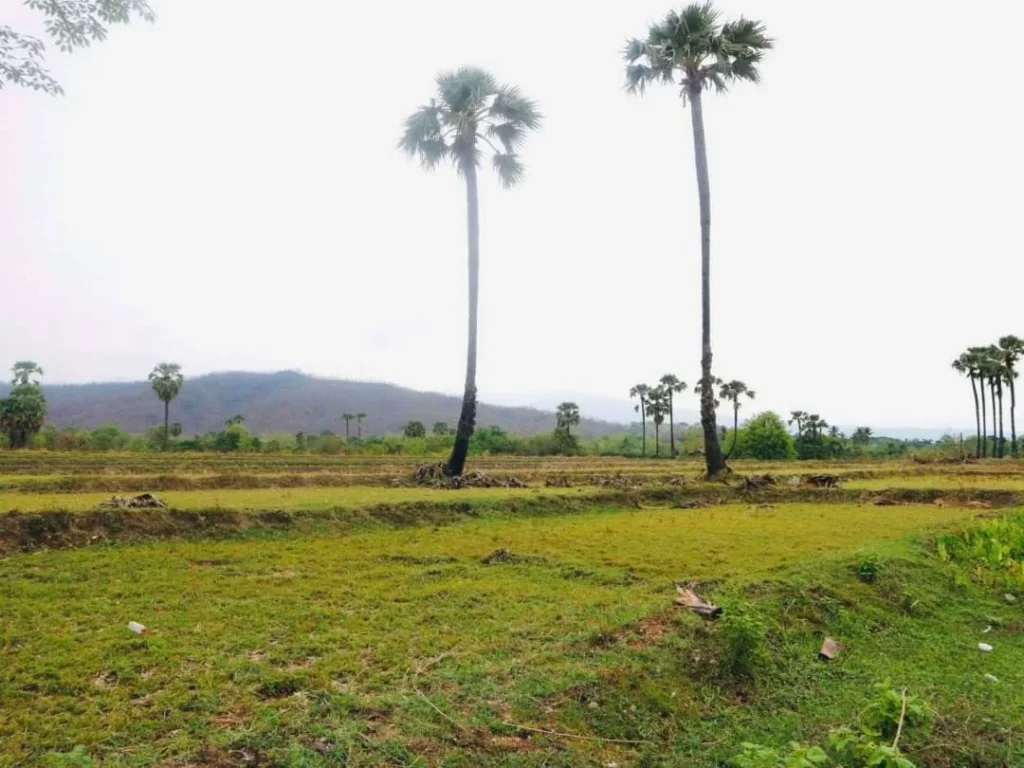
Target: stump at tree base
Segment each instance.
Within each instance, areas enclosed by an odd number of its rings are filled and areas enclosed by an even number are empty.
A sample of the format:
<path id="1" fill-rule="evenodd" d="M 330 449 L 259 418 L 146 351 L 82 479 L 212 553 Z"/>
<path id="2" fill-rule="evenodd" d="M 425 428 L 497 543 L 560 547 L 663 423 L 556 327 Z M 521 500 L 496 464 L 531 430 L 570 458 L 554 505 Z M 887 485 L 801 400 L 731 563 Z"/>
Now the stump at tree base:
<path id="1" fill-rule="evenodd" d="M 445 465 L 442 463 L 430 463 L 419 466 L 415 472 L 414 477 L 414 481 L 418 484 L 437 485 L 447 480 L 447 476 L 445 472 Z"/>
<path id="2" fill-rule="evenodd" d="M 707 602 L 701 598 L 691 588 L 677 585 L 677 596 L 675 599 L 675 603 L 696 613 L 706 619 L 714 619 L 721 615 L 722 611 L 721 607 Z"/>

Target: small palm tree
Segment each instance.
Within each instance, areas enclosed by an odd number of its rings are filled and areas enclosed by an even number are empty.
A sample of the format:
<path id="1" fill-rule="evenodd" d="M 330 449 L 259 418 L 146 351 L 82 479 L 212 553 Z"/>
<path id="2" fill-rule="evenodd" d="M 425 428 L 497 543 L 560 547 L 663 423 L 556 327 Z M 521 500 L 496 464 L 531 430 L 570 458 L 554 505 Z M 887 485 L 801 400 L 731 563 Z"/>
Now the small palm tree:
<path id="1" fill-rule="evenodd" d="M 639 398 L 638 405 L 633 409 L 641 414 L 642 432 L 642 456 L 646 456 L 646 433 L 647 411 L 647 398 L 651 388 L 645 384 L 638 384 L 630 389 L 630 399 Z"/>
<path id="2" fill-rule="evenodd" d="M 738 380 L 734 380 L 721 385 L 720 396 L 722 400 L 733 402 L 734 418 L 733 437 L 731 446 L 725 458 L 728 460 L 731 456 L 736 446 L 738 433 L 738 412 L 740 408 L 740 400 L 741 396 L 745 395 L 751 400 L 755 398 L 755 392 L 747 387 L 744 382 Z"/>
<path id="3" fill-rule="evenodd" d="M 346 412 L 342 414 L 341 418 L 345 423 L 346 437 L 346 441 L 349 440 L 350 434 L 350 422 L 356 418 L 354 413 Z"/>
<path id="4" fill-rule="evenodd" d="M 571 426 L 578 426 L 581 420 L 579 406 L 573 402 L 563 402 L 557 406 L 556 413 L 556 421 L 558 429 L 564 429 L 567 437 L 571 437 Z"/>
<path id="5" fill-rule="evenodd" d="M 971 353 L 965 352 L 952 362 L 953 369 L 969 378 L 972 388 L 976 419 L 976 450 L 975 455 L 979 458 L 982 454 L 982 425 L 977 383 L 978 373 L 977 361 Z"/>
<path id="6" fill-rule="evenodd" d="M 1011 402 L 1010 409 L 1011 431 L 1011 450 L 1014 458 L 1018 457 L 1018 449 L 1015 422 L 1016 399 L 1015 394 L 1015 380 L 1018 374 L 1016 367 L 1018 362 L 1024 355 L 1024 340 L 1012 335 L 1002 337 L 999 341 L 999 347 L 1002 352 L 1007 381 L 1010 391 Z"/>
<path id="7" fill-rule="evenodd" d="M 690 104 L 700 212 L 702 283 L 702 372 L 701 419 L 704 435 L 706 471 L 711 478 L 727 468 L 718 439 L 713 394 L 710 293 L 710 187 L 702 102 L 703 91 L 712 88 L 721 93 L 734 81 L 759 82 L 758 66 L 764 54 L 773 44 L 762 23 L 743 18 L 722 24 L 711 2 L 687 4 L 680 12 L 670 11 L 663 20 L 649 27 L 646 38 L 629 40 L 626 47 L 626 87 L 629 92 L 642 94 L 648 85 L 659 83 L 681 86 L 682 102 Z"/>
<path id="8" fill-rule="evenodd" d="M 179 364 L 165 362 L 157 365 L 148 376 L 151 385 L 159 400 L 164 403 L 165 413 L 163 439 L 163 449 L 167 450 L 169 437 L 169 405 L 179 394 L 183 386 L 184 378 Z"/>
<path id="9" fill-rule="evenodd" d="M 788 421 L 788 423 L 791 427 L 795 422 L 797 429 L 797 439 L 801 438 L 803 434 L 803 426 L 808 414 L 800 410 L 791 412 L 791 417 Z"/>
<path id="10" fill-rule="evenodd" d="M 469 324 L 465 388 L 455 443 L 444 472 L 451 477 L 462 474 L 476 418 L 476 382 L 479 263 L 479 225 L 477 175 L 483 143 L 493 151 L 492 164 L 502 185 L 508 189 L 523 180 L 524 168 L 518 153 L 528 133 L 540 127 L 541 117 L 534 102 L 526 98 L 513 86 L 500 86 L 492 75 L 479 68 L 464 67 L 454 72 L 446 72 L 437 76 L 437 95 L 407 119 L 399 147 L 412 156 L 418 157 L 423 167 L 431 170 L 444 161 L 450 161 L 466 181 L 469 253 Z"/>
<path id="11" fill-rule="evenodd" d="M 872 430 L 868 427 L 857 427 L 854 432 L 851 438 L 852 442 L 856 445 L 865 446 L 869 444 L 872 437 Z"/>
<path id="12" fill-rule="evenodd" d="M 362 424 L 363 420 L 367 417 L 367 414 L 363 412 L 355 413 L 355 418 L 357 422 L 357 439 L 361 440 L 361 434 Z"/>
<path id="13" fill-rule="evenodd" d="M 680 393 L 686 390 L 687 384 L 679 379 L 674 374 L 666 374 L 660 378 L 661 385 L 665 388 L 668 393 L 668 409 L 670 425 L 670 455 L 676 458 L 677 452 L 675 447 L 674 434 L 674 394 Z"/>
<path id="14" fill-rule="evenodd" d="M 664 421 L 669 408 L 669 394 L 667 389 L 663 386 L 659 385 L 650 389 L 647 398 L 648 406 L 648 413 L 652 416 L 652 420 L 655 425 L 656 435 L 656 457 L 660 457 L 660 427 Z"/>

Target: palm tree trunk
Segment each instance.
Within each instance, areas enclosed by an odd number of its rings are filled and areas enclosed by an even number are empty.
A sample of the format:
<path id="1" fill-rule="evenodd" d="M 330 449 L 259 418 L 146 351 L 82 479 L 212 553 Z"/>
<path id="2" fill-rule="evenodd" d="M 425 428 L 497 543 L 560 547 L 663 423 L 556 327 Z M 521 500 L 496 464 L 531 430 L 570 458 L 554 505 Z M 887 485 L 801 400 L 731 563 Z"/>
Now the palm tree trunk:
<path id="1" fill-rule="evenodd" d="M 989 382 L 991 400 L 993 439 L 993 446 L 992 453 L 993 457 L 997 457 L 998 437 L 997 438 L 996 395 L 995 379 L 990 377 Z"/>
<path id="2" fill-rule="evenodd" d="M 987 427 L 987 410 L 985 389 L 986 385 L 984 376 L 979 376 L 980 383 L 981 403 L 982 429 L 982 457 L 987 457 L 988 438 Z"/>
<path id="3" fill-rule="evenodd" d="M 1014 458 L 1018 458 L 1018 450 L 1015 423 L 1015 409 L 1016 405 L 1015 394 L 1015 385 L 1013 375 L 1013 371 L 1011 368 L 1009 381 L 1011 403 L 1010 408 L 1011 436 L 1011 451 Z"/>
<path id="4" fill-rule="evenodd" d="M 350 437 L 349 420 L 347 419 L 345 420 L 346 428 L 346 441 L 348 441 Z"/>
<path id="5" fill-rule="evenodd" d="M 670 420 L 670 458 L 676 458 L 676 452 L 674 438 L 674 412 L 673 395 L 670 389 L 669 394 L 669 402 L 670 410 L 669 408 Z"/>
<path id="6" fill-rule="evenodd" d="M 1005 454 L 1004 421 L 1003 396 L 1003 391 L 1002 378 L 997 378 L 997 388 L 999 407 L 999 425 L 998 448 L 998 457 L 1003 458 Z"/>
<path id="7" fill-rule="evenodd" d="M 702 96 L 700 83 L 687 88 L 690 102 L 700 214 L 701 242 L 702 306 L 702 366 L 701 421 L 704 437 L 706 471 L 709 478 L 716 476 L 727 468 L 718 439 L 712 378 L 711 320 L 710 299 L 710 228 L 711 224 L 709 175 L 702 107 Z"/>
<path id="8" fill-rule="evenodd" d="M 479 207 L 475 159 L 464 164 L 467 197 L 468 265 L 469 308 L 468 324 L 467 365 L 463 401 L 453 450 L 445 469 L 447 476 L 458 476 L 462 474 L 475 425 L 477 392 L 476 387 L 478 294 L 479 280 Z"/>
<path id="9" fill-rule="evenodd" d="M 642 457 L 646 457 L 646 414 L 644 401 L 641 397 L 641 401 L 642 433 Z"/>
<path id="10" fill-rule="evenodd" d="M 165 429 L 163 437 L 163 449 L 165 452 L 168 448 L 169 438 L 169 400 L 164 400 L 165 410 Z"/>
<path id="11" fill-rule="evenodd" d="M 734 427 L 732 443 L 726 456 L 726 461 L 730 458 L 736 446 L 738 430 L 738 399 L 734 406 Z"/>
<path id="12" fill-rule="evenodd" d="M 656 457 L 660 457 L 660 425 L 656 419 L 655 423 L 656 435 Z"/>
<path id="13" fill-rule="evenodd" d="M 974 399 L 976 418 L 976 429 L 977 433 L 976 450 L 975 457 L 981 457 L 981 443 L 982 439 L 981 432 L 981 417 L 979 409 L 979 400 L 976 379 L 972 374 L 970 377 Z"/>

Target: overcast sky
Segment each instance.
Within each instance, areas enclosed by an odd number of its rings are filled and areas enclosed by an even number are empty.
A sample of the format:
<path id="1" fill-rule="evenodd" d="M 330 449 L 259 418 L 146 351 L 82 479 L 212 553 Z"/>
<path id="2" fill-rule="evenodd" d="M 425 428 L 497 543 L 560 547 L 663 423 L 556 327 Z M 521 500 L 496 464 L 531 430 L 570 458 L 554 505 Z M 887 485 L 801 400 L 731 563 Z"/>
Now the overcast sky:
<path id="1" fill-rule="evenodd" d="M 479 384 L 482 398 L 529 400 L 549 390 L 624 398 L 630 386 L 672 371 L 692 385 L 699 374 L 699 232 L 689 117 L 673 88 L 629 98 L 623 91 L 622 44 L 670 7 L 666 0 L 620 2 L 448 0 L 358 3 L 153 0 L 159 22 L 116 28 L 107 42 L 67 56 L 50 47 L 48 62 L 68 93 L 62 99 L 11 88 L 0 89 L 0 366 L 28 357 L 43 364 L 50 382 L 139 379 L 161 360 L 178 360 L 190 376 L 214 370 L 295 368 L 329 376 L 390 381 L 417 388 L 459 393 L 464 375 L 466 278 L 464 189 L 451 168 L 425 173 L 394 149 L 403 117 L 431 96 L 436 71 L 468 64 L 483 66 L 538 101 L 547 119 L 523 150 L 529 171 L 522 187 L 504 192 L 487 173 L 481 186 L 482 246 Z M 1024 332 L 1021 221 L 1024 117 L 1017 94 L 1018 45 L 999 36 L 1024 24 L 1024 3 L 982 0 L 959 12 L 924 0 L 726 0 L 720 8 L 761 18 L 779 42 L 763 64 L 763 83 L 706 100 L 713 212 L 712 260 L 715 373 L 755 387 L 760 408 L 814 410 L 833 423 L 936 427 L 973 424 L 970 388 L 948 368 L 962 347 Z M 31 31 L 36 16 L 10 1 L 3 21 Z"/>

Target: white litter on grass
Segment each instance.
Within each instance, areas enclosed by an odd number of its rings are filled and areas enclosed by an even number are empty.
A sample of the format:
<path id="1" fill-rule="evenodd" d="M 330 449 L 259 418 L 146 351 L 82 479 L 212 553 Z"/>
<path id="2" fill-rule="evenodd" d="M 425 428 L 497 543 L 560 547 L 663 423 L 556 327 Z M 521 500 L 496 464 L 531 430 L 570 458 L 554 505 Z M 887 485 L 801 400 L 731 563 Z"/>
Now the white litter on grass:
<path id="1" fill-rule="evenodd" d="M 1013 603 L 1016 602 L 1016 596 L 1008 593 L 1004 595 L 1004 599 L 1009 603 Z"/>
<path id="2" fill-rule="evenodd" d="M 986 673 L 985 676 L 986 679 L 994 683 L 999 683 L 999 679 L 994 675 Z"/>
<path id="3" fill-rule="evenodd" d="M 130 621 L 127 626 L 130 631 L 137 634 L 144 634 L 148 632 L 148 628 L 140 623 L 134 621 Z"/>
<path id="4" fill-rule="evenodd" d="M 990 652 L 993 650 L 993 646 L 986 643 L 979 643 L 978 646 L 979 650 L 986 652 Z"/>
<path id="5" fill-rule="evenodd" d="M 987 634 L 992 631 L 993 627 L 991 625 L 987 626 L 985 630 L 983 630 L 982 634 Z"/>

